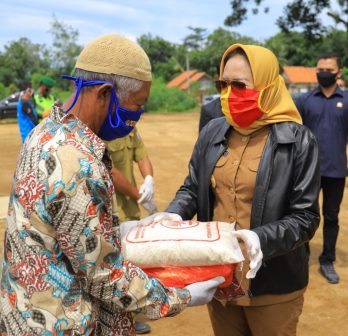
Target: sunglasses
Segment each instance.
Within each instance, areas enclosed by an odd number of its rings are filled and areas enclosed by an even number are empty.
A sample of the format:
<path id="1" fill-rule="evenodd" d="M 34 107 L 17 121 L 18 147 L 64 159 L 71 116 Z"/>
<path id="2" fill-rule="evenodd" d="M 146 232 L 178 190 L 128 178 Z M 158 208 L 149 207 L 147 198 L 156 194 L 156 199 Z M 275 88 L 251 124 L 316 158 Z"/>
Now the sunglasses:
<path id="1" fill-rule="evenodd" d="M 231 88 L 242 89 L 246 89 L 246 84 L 243 82 L 235 80 L 230 81 L 228 80 L 217 80 L 215 81 L 216 89 L 217 87 L 220 92 L 222 89 L 226 89 L 229 86 L 231 86 Z"/>

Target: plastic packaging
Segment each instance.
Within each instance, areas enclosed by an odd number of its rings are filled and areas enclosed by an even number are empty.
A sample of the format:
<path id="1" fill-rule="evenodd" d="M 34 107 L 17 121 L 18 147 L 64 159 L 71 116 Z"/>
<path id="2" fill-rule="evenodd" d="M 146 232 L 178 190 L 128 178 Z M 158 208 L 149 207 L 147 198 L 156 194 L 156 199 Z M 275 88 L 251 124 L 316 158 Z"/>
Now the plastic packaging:
<path id="1" fill-rule="evenodd" d="M 232 264 L 228 265 L 204 266 L 172 266 L 152 268 L 142 268 L 149 276 L 159 279 L 165 286 L 170 287 L 177 287 L 182 288 L 193 283 L 198 282 L 205 281 L 213 278 L 218 276 L 222 276 L 225 278 L 225 282 L 218 287 L 225 288 L 232 284 L 233 274 L 237 264 Z"/>
<path id="2" fill-rule="evenodd" d="M 123 255 L 134 264 L 149 268 L 168 266 L 208 266 L 225 265 L 238 263 L 244 260 L 244 258 L 238 243 L 237 238 L 233 236 L 234 226 L 233 224 L 221 222 L 207 222 L 162 220 L 157 222 L 153 222 L 146 225 L 139 225 L 130 229 L 124 236 L 122 240 Z"/>

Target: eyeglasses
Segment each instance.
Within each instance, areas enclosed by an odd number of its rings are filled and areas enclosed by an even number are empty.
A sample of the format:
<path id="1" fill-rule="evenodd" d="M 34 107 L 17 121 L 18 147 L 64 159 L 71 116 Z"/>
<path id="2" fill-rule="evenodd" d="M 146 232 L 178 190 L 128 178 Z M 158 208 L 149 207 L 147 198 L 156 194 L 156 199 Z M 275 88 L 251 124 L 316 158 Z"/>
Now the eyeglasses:
<path id="1" fill-rule="evenodd" d="M 216 79 L 215 84 L 219 91 L 223 90 L 221 89 L 225 89 L 229 86 L 231 86 L 233 88 L 242 89 L 246 89 L 246 84 L 243 82 L 235 80 L 230 81 L 228 80 L 217 80 Z"/>

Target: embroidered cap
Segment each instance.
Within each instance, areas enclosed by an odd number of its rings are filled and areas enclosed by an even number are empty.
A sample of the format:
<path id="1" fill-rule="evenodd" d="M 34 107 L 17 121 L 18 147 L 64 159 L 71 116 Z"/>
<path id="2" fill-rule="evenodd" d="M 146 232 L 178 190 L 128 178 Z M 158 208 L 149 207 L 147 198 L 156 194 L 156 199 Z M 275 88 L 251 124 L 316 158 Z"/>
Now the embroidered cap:
<path id="1" fill-rule="evenodd" d="M 114 34 L 107 34 L 99 37 L 93 40 L 85 46 L 78 57 L 75 67 L 83 70 L 100 73 L 109 74 L 115 74 L 137 79 L 143 81 L 151 81 L 152 77 L 151 72 L 151 65 L 148 57 L 144 50 L 136 43 L 122 36 Z"/>

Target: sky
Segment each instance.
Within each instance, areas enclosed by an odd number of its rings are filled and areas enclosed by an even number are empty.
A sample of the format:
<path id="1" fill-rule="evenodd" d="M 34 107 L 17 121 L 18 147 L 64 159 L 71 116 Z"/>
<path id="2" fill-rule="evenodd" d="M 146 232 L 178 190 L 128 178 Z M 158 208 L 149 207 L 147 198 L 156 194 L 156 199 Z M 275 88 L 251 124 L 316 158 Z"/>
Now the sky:
<path id="1" fill-rule="evenodd" d="M 212 32 L 219 27 L 227 28 L 223 26 L 224 19 L 231 13 L 230 0 L 55 0 L 0 0 L 0 51 L 11 41 L 24 37 L 35 43 L 51 44 L 52 37 L 49 31 L 54 16 L 59 20 L 79 31 L 79 44 L 83 45 L 97 36 L 108 33 L 117 33 L 128 37 L 134 40 L 143 34 L 149 34 L 161 37 L 173 43 L 182 43 L 184 39 L 190 32 L 188 26 L 206 28 L 208 34 Z M 275 34 L 279 31 L 275 21 L 282 13 L 286 0 L 267 0 L 266 4 L 270 9 L 268 14 L 250 15 L 247 21 L 238 27 L 228 28 L 241 34 L 249 36 L 262 41 Z"/>

